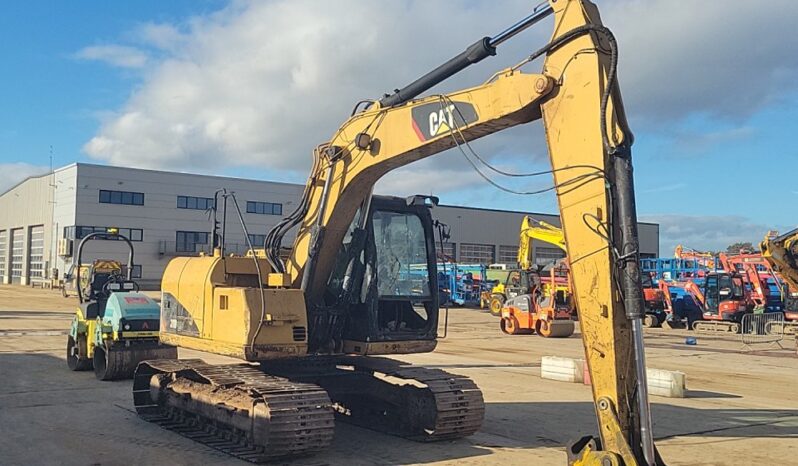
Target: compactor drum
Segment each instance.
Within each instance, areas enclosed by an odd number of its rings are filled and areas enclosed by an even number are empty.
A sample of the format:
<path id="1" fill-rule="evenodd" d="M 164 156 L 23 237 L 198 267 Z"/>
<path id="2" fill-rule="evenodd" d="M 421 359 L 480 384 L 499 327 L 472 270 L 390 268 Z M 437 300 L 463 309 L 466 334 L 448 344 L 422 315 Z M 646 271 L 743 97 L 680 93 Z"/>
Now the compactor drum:
<path id="1" fill-rule="evenodd" d="M 139 287 L 131 278 L 133 259 L 133 249 L 131 243 L 112 228 L 108 233 L 92 233 L 86 236 L 79 245 L 77 257 L 78 262 L 76 279 L 78 296 L 80 303 L 72 322 L 67 341 L 67 365 L 73 372 L 93 369 L 98 380 L 110 380 L 131 378 L 139 362 L 152 359 L 177 358 L 177 348 L 161 344 L 158 338 L 160 318 L 160 309 L 157 303 L 147 296 L 138 292 Z M 88 240 L 99 238 L 119 239 L 127 242 L 130 250 L 126 277 L 122 275 L 123 267 L 117 260 L 95 260 L 90 267 L 80 265 L 84 246 Z M 81 280 L 81 271 L 87 272 L 88 276 Z"/>

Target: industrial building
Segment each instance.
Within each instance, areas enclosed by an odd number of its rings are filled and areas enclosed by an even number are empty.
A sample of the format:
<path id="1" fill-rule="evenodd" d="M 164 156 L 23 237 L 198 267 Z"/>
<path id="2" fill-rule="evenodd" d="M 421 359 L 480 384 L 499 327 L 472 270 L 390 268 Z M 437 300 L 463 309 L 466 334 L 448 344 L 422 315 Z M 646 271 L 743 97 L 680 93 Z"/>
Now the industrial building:
<path id="1" fill-rule="evenodd" d="M 211 225 L 209 207 L 213 205 L 214 192 L 222 188 L 234 192 L 252 244 L 262 246 L 265 233 L 289 211 L 295 208 L 304 186 L 298 184 L 76 163 L 41 176 L 28 178 L 0 195 L 0 283 L 34 284 L 65 276 L 73 266 L 79 240 L 89 233 L 115 226 L 132 241 L 135 248 L 133 275 L 145 286 L 156 287 L 169 258 L 179 255 L 192 255 L 209 249 Z M 443 205 L 433 209 L 433 216 L 451 228 L 451 239 L 444 246 L 446 254 L 463 263 L 515 262 L 520 221 L 527 213 Z M 231 199 L 228 204 L 226 247 L 229 252 L 243 252 L 248 244 Z M 86 247 L 83 263 L 99 257 L 126 260 L 126 248 L 111 241 L 91 241 Z M 652 257 L 658 256 L 659 228 L 656 224 L 640 223 L 641 254 Z M 535 262 L 545 263 L 564 255 L 551 245 L 534 244 Z M 559 225 L 558 215 L 529 213 L 536 218 Z"/>

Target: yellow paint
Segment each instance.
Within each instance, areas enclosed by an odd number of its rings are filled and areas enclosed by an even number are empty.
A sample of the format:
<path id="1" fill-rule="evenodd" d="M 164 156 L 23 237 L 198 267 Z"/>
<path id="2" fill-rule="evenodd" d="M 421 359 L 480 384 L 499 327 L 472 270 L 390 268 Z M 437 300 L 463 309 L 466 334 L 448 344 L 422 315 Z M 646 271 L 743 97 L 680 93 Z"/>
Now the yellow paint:
<path id="1" fill-rule="evenodd" d="M 167 265 L 162 282 L 162 293 L 170 295 L 182 306 L 190 323 L 196 326 L 198 335 L 181 332 L 171 321 L 171 310 L 162 306 L 161 340 L 174 345 L 238 357 L 248 360 L 259 360 L 290 356 L 304 355 L 308 349 L 306 339 L 295 340 L 294 327 L 307 329 L 307 320 L 303 293 L 299 290 L 272 288 L 262 281 L 262 292 L 254 262 L 255 256 L 242 257 L 236 256 L 223 257 L 213 256 L 175 258 Z M 267 261 L 258 255 L 262 278 L 267 278 L 271 271 Z"/>
<path id="2" fill-rule="evenodd" d="M 567 253 L 564 235 L 561 229 L 543 221 L 534 219 L 526 215 L 522 221 L 520 235 L 517 260 L 522 269 L 527 270 L 532 268 L 532 239 L 549 243 L 559 247 L 562 251 Z"/>
<path id="3" fill-rule="evenodd" d="M 292 327 L 307 326 L 307 306 L 299 285 L 307 260 L 312 227 L 318 223 L 325 228 L 325 242 L 316 261 L 316 272 L 306 294 L 315 303 L 322 294 L 344 234 L 379 178 L 392 170 L 436 154 L 462 143 L 542 118 L 555 179 L 563 229 L 581 323 L 583 341 L 591 375 L 594 399 L 603 401 L 605 409 L 597 409 L 603 448 L 620 456 L 626 465 L 637 464 L 625 439 L 634 431 L 635 414 L 630 411 L 636 384 L 631 335 L 613 277 L 617 266 L 599 226 L 608 224 L 611 205 L 603 173 L 611 170 L 602 144 L 600 98 L 605 88 L 609 60 L 607 40 L 593 33 L 575 38 L 547 54 L 542 74 L 531 74 L 508 68 L 483 85 L 440 96 L 432 96 L 390 108 L 380 108 L 378 103 L 350 117 L 331 138 L 314 152 L 314 168 L 308 180 L 309 210 L 302 222 L 287 266 L 292 288 L 269 288 L 271 268 L 260 258 L 261 277 L 256 276 L 253 257 L 201 257 L 172 259 L 165 271 L 162 290 L 178 299 L 197 335 L 180 334 L 166 316 L 160 338 L 166 343 L 253 360 L 304 354 L 308 343 L 292 341 Z M 430 126 L 429 139 L 422 138 L 414 127 L 413 110 L 438 104 L 442 112 L 452 101 L 472 105 L 477 118 L 450 131 Z M 602 24 L 595 6 L 587 0 L 551 0 L 555 25 L 554 38 L 586 24 Z M 624 140 L 625 117 L 617 88 L 607 108 L 608 132 L 616 142 Z M 322 190 L 330 166 L 329 195 L 322 210 Z M 219 309 L 224 295 L 227 309 Z M 358 146 L 355 140 L 372 142 Z"/>
<path id="4" fill-rule="evenodd" d="M 760 244 L 763 257 L 778 271 L 793 293 L 798 292 L 798 228 L 783 235 L 779 236 L 777 232 L 769 232 Z"/>

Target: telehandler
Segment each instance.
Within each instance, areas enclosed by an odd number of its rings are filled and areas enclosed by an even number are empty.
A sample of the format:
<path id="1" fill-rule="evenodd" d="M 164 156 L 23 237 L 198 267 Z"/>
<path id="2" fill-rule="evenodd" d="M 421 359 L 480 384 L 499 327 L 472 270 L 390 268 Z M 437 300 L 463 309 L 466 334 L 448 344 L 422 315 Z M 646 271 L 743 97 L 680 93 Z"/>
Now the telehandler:
<path id="1" fill-rule="evenodd" d="M 134 406 L 141 417 L 243 459 L 258 462 L 316 452 L 330 445 L 336 419 L 420 441 L 448 440 L 470 435 L 479 429 L 484 415 L 483 395 L 471 379 L 436 369 L 417 367 L 374 356 L 432 352 L 438 343 L 438 303 L 436 262 L 430 209 L 435 200 L 421 195 L 406 199 L 371 196 L 375 183 L 387 172 L 454 147 L 473 157 L 469 141 L 542 118 L 544 124 L 582 326 L 582 336 L 591 377 L 600 439 L 584 438 L 568 449 L 571 464 L 632 465 L 661 463 L 654 447 L 646 379 L 642 324 L 645 312 L 638 261 L 638 241 L 631 158 L 632 137 L 626 122 L 617 81 L 617 45 L 612 32 L 601 24 L 597 8 L 588 0 L 552 0 L 505 31 L 479 40 L 460 54 L 405 87 L 379 99 L 360 102 L 330 141 L 316 147 L 311 172 L 298 208 L 269 231 L 264 246 L 266 258 L 226 256 L 219 244 L 210 256 L 172 259 L 164 272 L 160 336 L 165 343 L 236 357 L 254 364 L 213 365 L 199 360 L 144 361 L 137 367 L 133 387 Z M 498 72 L 482 85 L 446 94 L 418 96 L 468 66 L 495 54 L 498 46 L 548 16 L 553 16 L 554 32 L 551 41 L 516 66 Z M 296 225 L 299 229 L 289 259 L 280 258 L 282 239 Z M 522 73 L 521 66 L 544 56 L 542 73 Z M 426 265 L 426 276 L 419 278 L 418 269 Z"/>

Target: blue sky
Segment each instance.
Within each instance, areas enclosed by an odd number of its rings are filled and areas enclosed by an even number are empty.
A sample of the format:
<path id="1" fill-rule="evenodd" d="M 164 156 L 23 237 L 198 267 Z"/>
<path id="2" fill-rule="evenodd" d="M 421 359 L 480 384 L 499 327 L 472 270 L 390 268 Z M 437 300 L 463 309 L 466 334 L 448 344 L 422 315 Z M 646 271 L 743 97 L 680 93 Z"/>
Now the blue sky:
<path id="1" fill-rule="evenodd" d="M 483 35 L 491 35 L 529 11 L 528 1 L 508 1 L 500 11 L 488 1 L 457 1 L 456 8 L 413 1 L 369 3 L 352 0 L 333 6 L 311 0 L 259 2 L 189 1 L 160 2 L 30 2 L 5 4 L 0 20 L 0 49 L 7 65 L 0 75 L 0 189 L 47 167 L 51 148 L 55 167 L 81 161 L 303 182 L 312 148 L 335 130 L 358 98 L 375 96 L 406 83 Z M 639 216 L 662 224 L 662 252 L 680 242 L 696 248 L 721 248 L 737 240 L 757 240 L 769 229 L 794 227 L 798 221 L 798 147 L 793 140 L 798 130 L 798 63 L 793 25 L 798 18 L 796 2 L 783 1 L 782 15 L 775 18 L 744 1 L 732 8 L 719 0 L 709 0 L 695 11 L 675 11 L 667 0 L 600 2 L 604 21 L 615 30 L 620 42 L 621 84 L 636 142 L 634 149 Z M 556 211 L 553 196 L 523 197 L 501 194 L 477 178 L 456 152 L 406 168 L 380 185 L 385 192 L 433 191 L 447 203 L 538 211 Z M 478 150 L 494 162 L 521 172 L 545 167 L 539 130 L 516 130 L 478 142 Z M 499 55 L 458 76 L 441 90 L 473 85 L 542 44 L 551 29 L 548 24 L 499 50 Z"/>

